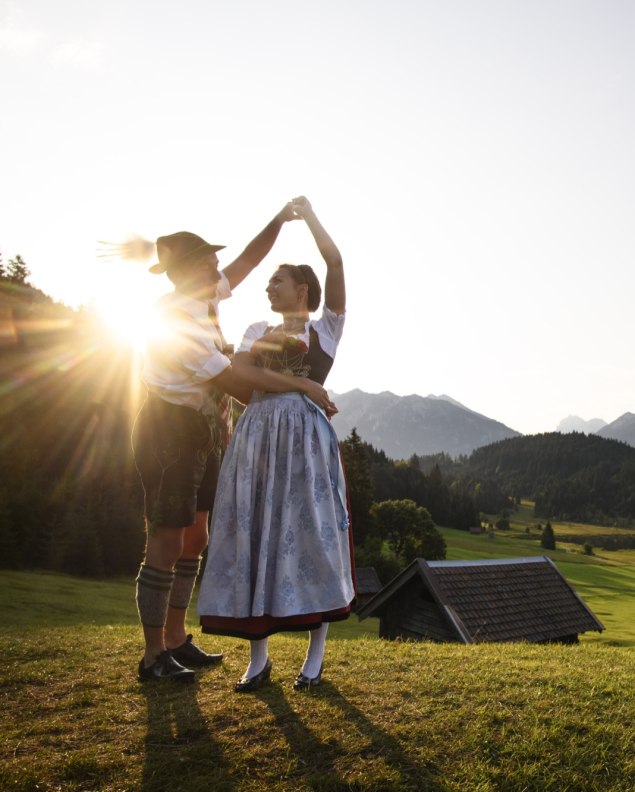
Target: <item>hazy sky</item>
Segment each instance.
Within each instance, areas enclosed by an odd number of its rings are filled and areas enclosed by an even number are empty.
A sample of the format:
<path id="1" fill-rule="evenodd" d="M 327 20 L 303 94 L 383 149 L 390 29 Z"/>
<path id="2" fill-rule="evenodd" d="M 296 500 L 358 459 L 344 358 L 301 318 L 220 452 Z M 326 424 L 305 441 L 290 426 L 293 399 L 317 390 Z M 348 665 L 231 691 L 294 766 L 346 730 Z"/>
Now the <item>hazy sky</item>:
<path id="1" fill-rule="evenodd" d="M 635 407 L 635 368 L 633 364 L 635 224 L 635 3 L 629 0 L 322 0 L 314 3 L 280 0 L 108 0 L 0 0 L 0 91 L 2 134 L 0 150 L 0 247 L 5 261 L 19 252 L 27 262 L 35 285 L 64 302 L 111 304 L 123 321 L 169 287 L 168 280 L 147 274 L 145 264 L 100 262 L 95 255 L 97 240 L 119 240 L 135 232 L 148 238 L 185 229 L 227 246 L 220 263 L 227 263 L 291 196 L 305 193 L 344 254 L 349 295 L 346 333 L 328 383 L 330 389 L 444 394 L 523 433 L 550 431 L 568 414 L 611 421 Z M 307 262 L 324 271 L 307 229 L 299 222 L 284 228 L 276 249 L 226 306 L 222 320 L 228 339 L 237 343 L 247 323 L 270 317 L 263 288 L 276 262 Z"/>

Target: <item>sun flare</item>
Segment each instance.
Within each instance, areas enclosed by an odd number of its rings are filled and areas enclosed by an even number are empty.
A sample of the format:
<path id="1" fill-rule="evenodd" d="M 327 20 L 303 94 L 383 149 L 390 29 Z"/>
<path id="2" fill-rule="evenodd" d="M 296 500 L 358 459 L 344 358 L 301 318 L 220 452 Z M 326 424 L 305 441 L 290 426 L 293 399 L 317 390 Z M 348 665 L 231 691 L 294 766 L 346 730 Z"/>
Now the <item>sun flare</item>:
<path id="1" fill-rule="evenodd" d="M 118 295 L 116 299 L 105 295 L 96 299 L 96 310 L 104 323 L 115 338 L 133 348 L 136 352 L 141 353 L 145 348 L 148 341 L 160 331 L 159 321 L 155 307 L 151 302 L 145 303 L 133 298 L 126 299 L 126 295 Z"/>

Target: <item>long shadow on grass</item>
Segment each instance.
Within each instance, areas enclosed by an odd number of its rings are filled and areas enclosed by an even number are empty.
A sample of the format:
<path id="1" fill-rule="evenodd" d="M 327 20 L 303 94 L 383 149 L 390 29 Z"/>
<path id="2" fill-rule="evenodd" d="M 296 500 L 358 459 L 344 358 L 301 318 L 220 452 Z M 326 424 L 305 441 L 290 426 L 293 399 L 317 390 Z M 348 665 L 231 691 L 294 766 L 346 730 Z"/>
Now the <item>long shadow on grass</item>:
<path id="1" fill-rule="evenodd" d="M 255 693 L 272 711 L 276 724 L 284 734 L 291 753 L 296 757 L 297 769 L 291 769 L 287 775 L 287 781 L 299 777 L 313 788 L 321 790 L 325 788 L 324 779 L 330 779 L 331 788 L 336 788 L 336 783 L 341 782 L 342 788 L 346 787 L 345 783 L 338 778 L 334 762 L 345 753 L 336 743 L 321 741 L 290 705 L 283 688 L 277 684 L 272 684 Z"/>
<path id="2" fill-rule="evenodd" d="M 377 786 L 362 788 L 391 789 L 415 789 L 430 792 L 442 792 L 448 788 L 437 780 L 430 768 L 417 764 L 403 749 L 398 740 L 388 734 L 369 719 L 365 714 L 349 701 L 330 682 L 324 681 L 315 691 L 292 693 L 298 702 L 306 701 L 306 710 L 304 715 L 295 712 L 281 687 L 277 685 L 268 686 L 255 694 L 270 707 L 277 724 L 284 733 L 290 749 L 298 759 L 298 770 L 290 776 L 301 775 L 303 781 L 316 790 L 353 789 L 357 787 L 338 776 L 336 761 L 342 758 L 347 766 L 356 765 L 358 769 L 379 756 L 392 772 L 388 787 L 377 778 Z M 333 738 L 324 743 L 311 730 L 311 698 L 320 696 L 326 699 L 328 703 L 341 711 L 340 723 L 345 727 L 345 737 L 340 741 Z"/>
<path id="3" fill-rule="evenodd" d="M 147 732 L 141 789 L 145 792 L 163 792 L 167 789 L 174 790 L 210 789 L 216 792 L 231 792 L 237 785 L 220 745 L 212 739 L 210 726 L 201 712 L 197 698 L 198 684 L 160 683 L 149 683 L 141 688 L 147 702 Z"/>

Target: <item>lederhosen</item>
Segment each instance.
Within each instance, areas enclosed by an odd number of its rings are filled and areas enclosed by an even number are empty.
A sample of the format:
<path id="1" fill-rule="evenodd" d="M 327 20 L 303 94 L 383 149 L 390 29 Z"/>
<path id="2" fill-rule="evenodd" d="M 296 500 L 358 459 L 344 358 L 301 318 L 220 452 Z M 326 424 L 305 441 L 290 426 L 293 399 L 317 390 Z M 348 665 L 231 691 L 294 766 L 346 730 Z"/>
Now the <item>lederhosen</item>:
<path id="1" fill-rule="evenodd" d="M 185 527 L 194 523 L 197 512 L 210 511 L 213 505 L 222 454 L 227 445 L 231 432 L 231 398 L 210 384 L 203 408 L 196 410 L 189 406 L 172 404 L 150 390 L 133 427 L 132 441 L 135 463 L 142 481 L 145 497 L 145 515 L 152 526 Z M 215 344 L 223 354 L 234 351 L 226 345 L 215 312 L 209 316 L 216 326 L 221 342 Z"/>

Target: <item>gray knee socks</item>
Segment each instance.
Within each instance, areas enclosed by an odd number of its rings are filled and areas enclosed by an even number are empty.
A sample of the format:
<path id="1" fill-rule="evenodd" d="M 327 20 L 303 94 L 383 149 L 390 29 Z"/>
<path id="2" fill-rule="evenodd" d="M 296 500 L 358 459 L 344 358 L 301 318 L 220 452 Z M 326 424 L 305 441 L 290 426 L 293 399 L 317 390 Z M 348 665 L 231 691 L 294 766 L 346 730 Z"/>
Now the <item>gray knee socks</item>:
<path id="1" fill-rule="evenodd" d="M 164 627 L 167 617 L 168 606 L 175 576 L 174 572 L 167 572 L 142 564 L 137 579 L 136 599 L 141 623 L 145 626 L 155 628 Z"/>
<path id="2" fill-rule="evenodd" d="M 200 558 L 193 559 L 181 559 L 175 563 L 175 575 L 170 597 L 169 602 L 169 607 L 180 609 L 187 609 L 189 605 L 199 569 L 200 563 Z"/>

